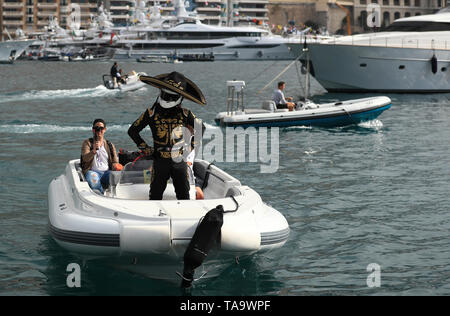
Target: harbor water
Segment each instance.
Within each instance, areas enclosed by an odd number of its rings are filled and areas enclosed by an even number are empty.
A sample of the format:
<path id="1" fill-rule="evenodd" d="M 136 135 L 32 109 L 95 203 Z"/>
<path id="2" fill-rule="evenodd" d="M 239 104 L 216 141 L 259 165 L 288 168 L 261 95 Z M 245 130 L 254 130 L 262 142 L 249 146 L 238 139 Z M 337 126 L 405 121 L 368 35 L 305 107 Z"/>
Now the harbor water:
<path id="1" fill-rule="evenodd" d="M 219 161 L 215 164 L 258 192 L 264 201 L 282 213 L 290 224 L 291 233 L 285 246 L 268 254 L 253 256 L 228 267 L 218 277 L 197 281 L 192 291 L 192 295 L 278 295 L 285 296 L 308 295 L 450 295 L 450 145 L 450 94 L 387 94 L 392 100 L 392 107 L 374 121 L 355 126 L 336 128 L 312 128 L 300 127 L 279 129 L 279 163 L 276 172 L 260 173 L 260 162 Z M 13 65 L 0 65 L 2 80 L 0 84 L 0 237 L 0 295 L 180 295 L 178 284 L 150 279 L 109 266 L 105 263 L 83 262 L 65 251 L 54 242 L 47 229 L 48 215 L 47 192 L 50 181 L 61 174 L 69 160 L 79 158 L 82 141 L 91 136 L 92 120 L 101 116 L 107 123 L 106 137 L 118 147 L 135 151 L 135 146 L 127 134 L 128 127 L 156 98 L 158 90 L 149 86 L 134 92 L 120 93 L 103 88 L 101 76 L 109 72 L 111 62 L 91 62 L 79 63 L 18 61 Z M 203 91 L 208 103 L 204 108 L 186 100 L 184 104 L 206 123 L 208 131 L 219 129 L 214 123 L 215 114 L 226 109 L 226 81 L 234 79 L 247 81 L 246 98 L 248 105 L 259 107 L 263 100 L 269 98 L 278 80 L 287 81 L 286 94 L 299 98 L 302 82 L 297 67 L 291 67 L 265 90 L 258 92 L 289 65 L 290 61 L 189 63 L 179 64 L 143 64 L 121 61 L 118 66 L 125 71 L 145 71 L 149 76 L 178 70 L 194 81 Z M 67 287 L 67 267 L 71 262 L 81 265 L 81 288 Z M 314 96 L 316 103 L 370 96 L 367 94 L 323 94 Z M 151 133 L 147 129 L 142 135 L 151 144 Z M 313 80 L 313 91 L 320 92 L 320 87 Z"/>

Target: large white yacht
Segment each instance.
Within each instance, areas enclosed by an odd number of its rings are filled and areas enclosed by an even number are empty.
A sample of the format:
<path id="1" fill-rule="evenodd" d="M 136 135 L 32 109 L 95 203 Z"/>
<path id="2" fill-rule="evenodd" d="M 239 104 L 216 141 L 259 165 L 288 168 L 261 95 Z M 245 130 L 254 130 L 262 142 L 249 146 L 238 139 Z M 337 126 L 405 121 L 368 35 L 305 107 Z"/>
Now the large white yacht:
<path id="1" fill-rule="evenodd" d="M 294 59 L 287 44 L 289 40 L 277 35 L 273 35 L 267 30 L 255 27 L 229 27 L 203 24 L 200 17 L 194 13 L 186 11 L 183 0 L 178 0 L 175 4 L 177 15 L 165 17 L 161 16 L 153 16 L 151 23 L 147 23 L 120 30 L 120 38 L 112 45 L 116 50 L 115 58 L 137 58 L 149 55 L 181 55 L 185 54 L 214 55 L 215 60 L 246 60 Z M 135 34 L 134 38 L 130 37 L 131 32 Z M 153 12 L 158 14 L 159 10 Z"/>
<path id="2" fill-rule="evenodd" d="M 13 63 L 33 42 L 34 41 L 22 40 L 8 40 L 10 41 L 6 41 L 0 42 L 0 63 Z"/>
<path id="3" fill-rule="evenodd" d="M 106 48 L 114 41 L 118 39 L 114 37 L 112 29 L 113 27 L 109 13 L 103 7 L 102 3 L 98 8 L 97 15 L 91 15 L 89 29 L 83 30 L 78 28 L 64 29 L 59 25 L 57 18 L 49 16 L 49 23 L 42 32 L 32 32 L 27 34 L 29 38 L 33 39 L 33 43 L 29 47 L 26 52 L 31 59 L 36 59 L 49 53 L 59 58 L 55 60 L 60 60 L 66 51 L 98 48 Z M 24 34 L 21 38 L 25 38 Z"/>
<path id="4" fill-rule="evenodd" d="M 450 92 L 450 12 L 441 12 L 436 14 L 410 17 L 397 20 L 383 32 L 340 37 L 309 45 L 311 56 L 312 68 L 311 72 L 324 88 L 330 91 L 356 92 L 361 91 L 402 92 L 430 93 L 435 92 Z M 300 56 L 303 47 L 299 44 L 289 44 L 295 56 Z"/>

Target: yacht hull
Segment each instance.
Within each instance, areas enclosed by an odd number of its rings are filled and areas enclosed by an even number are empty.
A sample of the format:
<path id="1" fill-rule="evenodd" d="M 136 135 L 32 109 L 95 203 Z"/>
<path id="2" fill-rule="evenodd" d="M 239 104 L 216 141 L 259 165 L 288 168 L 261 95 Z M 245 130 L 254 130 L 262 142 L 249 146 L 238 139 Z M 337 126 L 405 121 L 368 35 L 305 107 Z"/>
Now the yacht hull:
<path id="1" fill-rule="evenodd" d="M 426 49 L 391 47 L 344 45 L 335 45 L 331 44 L 309 44 L 312 67 L 312 74 L 324 88 L 331 92 L 374 92 L 421 93 L 450 92 L 450 50 L 440 49 Z M 431 59 L 435 53 L 437 60 L 437 72 L 433 73 Z M 300 45 L 290 44 L 296 56 L 300 54 L 301 49 Z"/>
<path id="2" fill-rule="evenodd" d="M 196 49 L 177 49 L 176 51 L 178 56 L 185 55 L 183 54 L 190 55 L 196 54 L 201 55 L 208 55 L 212 53 L 214 57 L 214 60 L 291 60 L 295 58 L 290 52 L 289 48 L 285 44 L 281 44 L 279 47 L 270 49 L 240 48 L 233 48 L 217 50 L 213 49 L 206 49 L 202 50 Z M 133 50 L 133 51 L 117 49 L 114 58 L 117 59 L 138 59 L 149 55 L 172 56 L 175 50 L 169 50 L 165 49 L 161 50 L 156 49 L 154 50 Z"/>
<path id="3" fill-rule="evenodd" d="M 25 40 L 21 41 L 8 41 L 0 42 L 0 63 L 13 63 L 30 45 L 34 42 L 32 41 Z"/>

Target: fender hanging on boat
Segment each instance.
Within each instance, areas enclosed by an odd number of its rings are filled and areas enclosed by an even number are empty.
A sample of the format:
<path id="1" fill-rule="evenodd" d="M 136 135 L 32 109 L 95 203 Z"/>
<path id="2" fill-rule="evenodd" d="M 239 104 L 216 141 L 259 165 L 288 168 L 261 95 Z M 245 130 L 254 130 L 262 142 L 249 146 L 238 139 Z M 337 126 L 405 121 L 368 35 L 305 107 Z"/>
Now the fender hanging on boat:
<path id="1" fill-rule="evenodd" d="M 431 69 L 434 75 L 435 74 L 437 73 L 438 63 L 438 62 L 437 58 L 435 54 L 433 54 L 433 55 L 430 61 L 431 61 Z"/>

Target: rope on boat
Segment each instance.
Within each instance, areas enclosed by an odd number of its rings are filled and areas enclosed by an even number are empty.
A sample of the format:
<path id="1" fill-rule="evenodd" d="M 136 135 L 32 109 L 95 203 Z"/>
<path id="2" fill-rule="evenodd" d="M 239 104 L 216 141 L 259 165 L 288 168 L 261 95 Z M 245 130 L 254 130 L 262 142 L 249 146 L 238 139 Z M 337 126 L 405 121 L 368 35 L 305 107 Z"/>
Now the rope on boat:
<path id="1" fill-rule="evenodd" d="M 176 270 L 176 274 L 182 279 L 188 282 L 195 282 L 203 278 L 208 272 L 206 271 L 198 278 L 188 279 L 187 278 L 183 276 L 183 274 L 177 271 Z"/>
<path id="2" fill-rule="evenodd" d="M 341 109 L 346 113 L 351 120 L 353 120 L 352 116 L 351 115 L 346 109 L 342 107 Z"/>
<path id="3" fill-rule="evenodd" d="M 257 92 L 257 94 L 259 94 L 269 86 L 284 73 L 294 64 L 301 58 L 303 54 L 302 54 L 298 57 L 292 62 L 281 72 L 274 78 L 264 87 Z"/>

